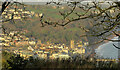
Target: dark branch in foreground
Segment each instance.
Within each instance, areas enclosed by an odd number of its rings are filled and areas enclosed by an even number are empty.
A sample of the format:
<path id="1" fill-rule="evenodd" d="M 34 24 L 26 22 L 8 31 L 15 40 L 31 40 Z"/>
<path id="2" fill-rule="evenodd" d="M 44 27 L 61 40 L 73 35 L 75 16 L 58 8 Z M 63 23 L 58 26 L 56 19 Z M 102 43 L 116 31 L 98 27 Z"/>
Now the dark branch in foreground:
<path id="1" fill-rule="evenodd" d="M 118 49 L 120 49 L 120 47 L 117 47 L 114 43 L 113 46 Z"/>
<path id="2" fill-rule="evenodd" d="M 116 42 L 120 42 L 120 40 L 114 40 L 108 39 L 107 40 L 108 36 L 107 34 L 111 35 L 110 36 L 114 34 L 114 35 L 119 36 L 120 36 L 119 33 L 116 32 L 120 25 L 120 2 L 113 2 L 112 6 L 111 4 L 110 7 L 104 9 L 99 6 L 101 3 L 92 2 L 93 6 L 89 6 L 89 4 L 80 6 L 77 5 L 82 3 L 78 2 L 70 2 L 68 6 L 68 7 L 72 8 L 68 11 L 70 12 L 63 12 L 59 11 L 59 13 L 62 17 L 62 21 L 60 23 L 60 20 L 58 21 L 45 20 L 44 18 L 45 18 L 43 14 L 42 14 L 39 16 L 42 27 L 46 26 L 47 25 L 53 25 L 54 27 L 59 26 L 65 26 L 73 22 L 78 21 L 84 19 L 94 19 L 95 22 L 93 24 L 91 28 L 87 28 L 82 26 L 78 27 L 81 28 L 83 30 L 85 31 L 83 32 L 88 32 L 88 34 L 83 35 L 79 37 L 96 37 L 96 38 L 98 37 L 99 38 L 103 36 L 104 38 L 99 39 L 102 41 L 96 42 L 96 44 L 97 44 L 106 40 Z M 2 5 L 2 11 L 0 15 L 1 15 L 11 2 L 4 2 Z M 117 12 L 119 13 L 117 14 L 116 12 L 113 12 L 113 14 L 116 13 L 117 15 L 115 16 L 116 15 L 112 16 L 111 12 L 110 14 L 110 10 L 111 10 L 113 9 L 114 11 L 117 10 L 118 10 Z M 75 12 L 76 8 L 77 8 L 84 11 L 84 13 L 80 14 L 79 12 Z M 59 1 L 58 3 L 54 2 L 49 2 L 51 3 L 46 3 L 48 4 L 52 3 L 57 5 L 61 5 L 61 4 Z M 73 18 L 68 17 L 72 14 L 77 15 L 75 16 L 77 17 Z M 12 19 L 8 19 L 8 20 L 2 22 L 5 22 L 13 20 L 13 18 Z M 14 3 L 12 4 L 17 3 L 22 5 L 24 5 L 18 2 L 12 2 Z M 14 16 L 13 14 L 12 17 Z M 113 5 L 114 4 L 116 5 Z"/>
<path id="3" fill-rule="evenodd" d="M 1 15 L 8 6 L 10 3 L 11 2 L 4 2 L 2 5 L 2 7 L 0 15 Z"/>

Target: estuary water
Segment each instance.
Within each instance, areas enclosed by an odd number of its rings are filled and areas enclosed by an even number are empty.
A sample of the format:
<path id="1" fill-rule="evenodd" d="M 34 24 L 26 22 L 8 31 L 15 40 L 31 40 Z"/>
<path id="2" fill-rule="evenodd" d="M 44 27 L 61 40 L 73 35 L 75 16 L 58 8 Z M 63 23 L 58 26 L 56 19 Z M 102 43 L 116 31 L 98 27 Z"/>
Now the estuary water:
<path id="1" fill-rule="evenodd" d="M 96 54 L 100 57 L 106 58 L 117 59 L 118 57 L 118 51 L 120 51 L 120 50 L 119 50 L 112 45 L 114 44 L 119 47 L 120 47 L 120 44 L 119 46 L 118 42 L 114 42 L 110 41 L 106 43 L 102 45 L 101 45 L 96 49 L 95 50 Z M 118 40 L 118 37 L 114 37 L 113 40 Z"/>

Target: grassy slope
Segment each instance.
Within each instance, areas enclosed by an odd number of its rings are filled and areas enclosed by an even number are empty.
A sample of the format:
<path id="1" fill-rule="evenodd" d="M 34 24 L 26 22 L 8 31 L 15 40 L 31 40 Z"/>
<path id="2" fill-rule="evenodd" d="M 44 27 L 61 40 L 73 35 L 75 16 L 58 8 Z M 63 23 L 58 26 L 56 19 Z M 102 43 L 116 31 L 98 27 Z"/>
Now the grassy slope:
<path id="1" fill-rule="evenodd" d="M 21 21 L 16 21 L 16 24 L 12 24 L 6 23 L 5 25 L 7 28 L 12 30 L 17 29 L 26 29 L 30 32 L 26 35 L 29 36 L 32 34 L 35 37 L 42 40 L 43 41 L 49 41 L 57 43 L 65 43 L 69 44 L 69 42 L 72 38 L 73 39 L 77 41 L 81 40 L 82 39 L 84 38 L 80 38 L 80 34 L 81 35 L 85 33 L 79 28 L 77 27 L 81 26 L 79 25 L 86 26 L 87 23 L 88 25 L 88 22 L 80 21 L 69 24 L 67 26 L 63 27 L 55 27 L 51 26 L 41 27 L 41 25 L 39 21 L 39 18 L 33 17 L 35 18 L 30 19 L 20 22 Z M 61 9 L 53 9 L 52 6 L 28 6 L 27 9 L 33 11 L 35 11 L 37 13 L 43 13 L 45 14 L 45 18 L 50 18 L 52 20 L 58 20 L 62 18 L 58 12 L 61 11 L 67 10 L 66 11 L 70 10 L 66 6 L 64 10 Z M 80 13 L 84 13 L 77 9 L 76 8 L 76 12 L 79 12 L 80 11 Z M 72 14 L 71 16 L 70 14 L 70 17 L 74 17 L 76 16 Z"/>

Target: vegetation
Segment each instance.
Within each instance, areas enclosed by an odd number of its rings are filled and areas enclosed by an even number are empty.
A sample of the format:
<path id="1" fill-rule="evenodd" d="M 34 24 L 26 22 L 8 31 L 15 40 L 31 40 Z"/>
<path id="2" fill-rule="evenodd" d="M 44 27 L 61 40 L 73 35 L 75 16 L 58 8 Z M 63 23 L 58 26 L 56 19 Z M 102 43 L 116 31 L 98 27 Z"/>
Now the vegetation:
<path id="1" fill-rule="evenodd" d="M 89 59 L 85 58 L 87 59 L 83 59 L 79 57 L 77 57 L 73 59 L 63 60 L 65 59 L 59 60 L 60 59 L 51 60 L 37 59 L 33 59 L 35 58 L 31 57 L 28 59 L 23 59 L 23 57 L 21 57 L 18 55 L 15 56 L 15 54 L 11 54 L 6 52 L 3 52 L 3 58 L 1 59 L 5 60 L 3 62 L 3 69 L 1 70 L 14 70 L 18 69 L 16 70 L 20 69 L 19 70 L 27 69 L 31 68 L 29 69 L 39 69 L 43 68 L 41 69 L 48 68 L 73 68 L 86 69 L 90 68 L 91 69 L 100 68 L 105 69 L 103 68 L 112 69 L 117 69 L 118 67 L 117 65 L 119 64 L 115 62 L 109 62 L 111 61 L 106 62 L 102 61 L 104 62 L 96 62 L 95 59 L 93 61 L 89 61 Z M 9 58 L 4 58 L 7 57 Z"/>
<path id="2" fill-rule="evenodd" d="M 69 3 L 73 6 L 71 10 L 70 8 L 70 13 L 68 9 L 66 9 L 64 10 L 68 12 L 65 12 L 61 10 L 63 12 L 60 12 L 59 11 L 60 9 L 59 10 L 55 9 L 51 9 L 47 5 L 46 10 L 41 10 L 42 7 L 38 9 L 38 5 L 30 9 L 34 11 L 37 13 L 42 13 L 42 12 L 46 13 L 45 17 L 43 20 L 45 21 L 42 21 L 38 22 L 39 18 L 37 18 L 33 17 L 33 20 L 29 19 L 19 22 L 20 21 L 14 22 L 18 24 L 7 24 L 9 23 L 4 24 L 4 25 L 8 31 L 11 30 L 26 29 L 29 31 L 26 36 L 32 36 L 42 40 L 43 41 L 51 41 L 57 43 L 65 43 L 72 39 L 79 40 L 80 36 L 80 34 L 84 34 L 83 35 L 85 41 L 85 37 L 86 38 L 92 42 L 94 42 L 96 38 L 102 41 L 98 42 L 99 43 L 104 41 L 104 40 L 116 42 L 120 41 L 120 40 L 112 40 L 108 38 L 113 35 L 113 34 L 120 37 L 118 30 L 120 25 L 120 12 L 119 14 L 120 8 L 120 2 L 113 2 L 111 5 L 108 1 L 109 7 L 104 9 L 104 8 L 101 7 L 101 2 L 92 2 L 93 6 L 92 7 L 88 6 L 80 7 L 79 8 L 85 9 L 87 13 L 81 15 L 81 13 L 78 13 L 79 11 L 76 13 L 74 12 L 76 8 L 76 5 L 80 3 L 81 2 L 71 2 Z M 31 67 L 32 68 L 42 68 L 40 67 L 47 68 L 51 68 L 49 67 L 56 68 L 100 68 L 118 68 L 116 67 L 120 64 L 119 63 L 113 62 L 100 62 L 92 61 L 92 62 L 85 59 L 79 58 L 79 59 L 77 58 L 73 60 L 60 60 L 62 61 L 56 60 L 44 60 L 29 58 L 29 60 L 25 60 L 21 57 L 18 55 L 16 56 L 6 53 L 7 52 L 3 53 L 6 57 L 3 58 L 3 69 L 23 69 Z M 84 22 L 79 20 L 84 19 L 88 21 L 88 20 L 92 18 L 93 19 L 94 17 L 94 22 L 92 22 L 92 25 L 87 25 L 90 23 L 88 22 L 84 24 L 86 25 L 81 24 Z M 7 7 L 10 3 L 11 2 L 4 2 L 2 5 L 2 11 L 0 14 L 1 15 L 2 13 Z M 53 25 L 55 27 L 59 25 L 60 26 L 64 26 L 63 28 L 59 27 L 58 28 L 54 28 L 50 26 L 47 26 L 43 28 L 41 26 L 42 23 L 49 25 Z M 65 19 L 62 19 L 66 21 L 64 24 L 56 21 L 59 19 L 63 17 Z M 90 9 L 97 9 L 99 13 L 94 13 L 97 11 L 95 10 L 93 13 L 89 14 L 89 10 L 92 10 Z M 111 15 L 110 11 L 112 11 L 116 12 L 115 15 L 112 15 L 113 13 Z M 116 48 L 120 49 L 120 48 L 113 44 Z M 66 25 L 70 23 L 72 23 L 71 25 L 65 26 Z M 94 41 L 91 41 L 90 37 L 95 37 L 91 39 Z M 55 13 L 53 15 L 49 13 Z M 81 28 L 81 29 L 75 28 L 77 27 Z M 37 10 L 35 11 L 34 8 L 39 10 Z M 58 14 L 54 12 L 59 12 Z M 76 14 L 76 15 L 74 18 L 74 14 Z M 75 24 L 79 22 L 80 24 Z M 60 14 L 62 17 L 59 17 Z M 74 24 L 71 22 L 75 22 Z M 82 25 L 82 27 L 80 26 L 78 25 Z M 86 4 L 89 5 L 89 4 L 90 3 Z M 82 28 L 84 30 L 81 30 Z M 14 19 L 9 19 L 12 20 Z M 87 14 L 87 18 L 86 16 Z M 54 19 L 55 21 L 53 21 Z M 66 28 L 67 26 L 67 30 Z M 84 8 L 85 7 L 87 8 Z M 30 20 L 32 21 L 29 21 Z M 89 27 L 90 26 L 92 27 Z M 47 29 L 49 30 L 46 30 Z M 54 39 L 51 39 L 52 38 Z M 7 57 L 8 56 L 10 57 Z"/>
<path id="3" fill-rule="evenodd" d="M 16 30 L 18 30 L 25 29 L 29 31 L 30 32 L 26 33 L 26 36 L 30 37 L 32 36 L 36 38 L 41 40 L 43 42 L 52 41 L 50 42 L 57 43 L 64 43 L 68 45 L 70 40 L 72 39 L 76 41 L 76 42 L 81 40 L 85 41 L 88 39 L 86 38 L 82 38 L 79 36 L 86 33 L 81 29 L 78 27 L 82 25 L 83 26 L 88 26 L 89 22 L 88 24 L 89 20 L 87 23 L 86 20 L 80 21 L 73 23 L 72 24 L 65 27 L 55 27 L 51 26 L 41 27 L 41 25 L 39 21 L 39 18 L 37 17 L 33 17 L 33 19 L 30 19 L 23 21 L 22 22 L 17 20 L 16 22 L 15 20 L 15 24 L 11 24 L 7 23 L 3 24 L 7 31 Z M 48 17 L 53 19 L 52 20 L 60 19 L 60 17 L 58 18 L 56 17 L 60 16 L 58 12 L 62 9 L 56 8 L 58 9 L 55 9 L 51 6 L 38 6 L 34 5 L 36 6 L 29 5 L 28 7 L 25 7 L 31 11 L 34 11 L 38 13 L 43 13 L 45 14 L 45 18 L 46 17 L 50 16 Z M 79 22 L 82 24 L 77 24 Z M 66 5 L 65 8 L 66 9 L 67 9 Z M 53 14 L 50 13 L 55 13 Z M 50 10 L 52 11 L 49 11 Z M 48 11 L 50 12 L 47 12 Z M 56 15 L 57 14 L 59 15 Z M 30 20 L 32 21 L 29 21 Z"/>

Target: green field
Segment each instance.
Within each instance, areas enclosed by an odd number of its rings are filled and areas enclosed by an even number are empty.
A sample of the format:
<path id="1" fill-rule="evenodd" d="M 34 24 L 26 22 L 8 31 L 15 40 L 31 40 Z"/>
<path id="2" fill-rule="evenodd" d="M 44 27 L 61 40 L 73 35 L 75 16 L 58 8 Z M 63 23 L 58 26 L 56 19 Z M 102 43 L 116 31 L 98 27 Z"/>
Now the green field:
<path id="1" fill-rule="evenodd" d="M 87 39 L 85 38 L 80 38 L 80 35 L 85 34 L 84 31 L 79 28 L 79 26 L 85 26 L 83 27 L 89 26 L 88 23 L 89 25 L 88 21 L 89 22 L 88 20 L 83 20 L 71 23 L 63 27 L 59 26 L 56 27 L 50 26 L 41 27 L 41 24 L 38 17 L 33 17 L 33 18 L 21 21 L 16 21 L 15 24 L 12 24 L 8 23 L 4 24 L 8 31 L 14 30 L 25 29 L 29 31 L 26 35 L 26 36 L 30 37 L 31 35 L 36 38 L 42 40 L 42 42 L 45 42 L 50 41 L 56 43 L 62 43 L 69 44 L 70 40 L 72 39 L 76 41 L 76 42 L 80 40 L 86 41 L 85 40 Z M 28 10 L 33 11 L 36 13 L 43 13 L 45 14 L 44 18 L 48 20 L 49 18 L 52 22 L 53 21 L 61 20 L 62 16 L 60 16 L 59 11 L 63 11 L 67 12 L 71 10 L 69 8 L 65 6 L 65 8 L 64 9 L 56 8 L 56 9 L 51 6 L 47 6 L 43 5 L 45 6 L 39 5 L 40 6 L 34 5 L 29 5 L 25 8 Z M 79 9 L 78 9 L 77 9 L 73 12 L 80 12 L 82 15 L 83 11 Z M 71 17 L 76 17 L 76 15 L 72 14 L 68 17 L 73 18 Z"/>
<path id="2" fill-rule="evenodd" d="M 65 9 L 61 9 L 61 7 L 58 7 L 54 8 L 54 6 L 50 5 L 51 6 L 43 5 L 34 5 L 32 6 L 30 5 L 26 7 L 27 10 L 34 11 L 36 13 L 44 13 L 45 14 L 45 18 L 49 18 L 58 19 L 64 18 L 60 15 L 59 10 L 60 12 L 64 12 L 65 10 L 66 13 L 71 11 L 69 10 L 72 9 L 67 6 L 63 6 L 64 8 Z M 74 13 L 77 12 L 79 12 L 79 14 L 83 14 L 84 13 L 83 10 L 81 10 L 77 8 L 76 8 Z M 70 14 L 72 15 L 68 16 L 72 18 L 73 16 L 73 18 L 77 16 L 74 14 Z"/>

